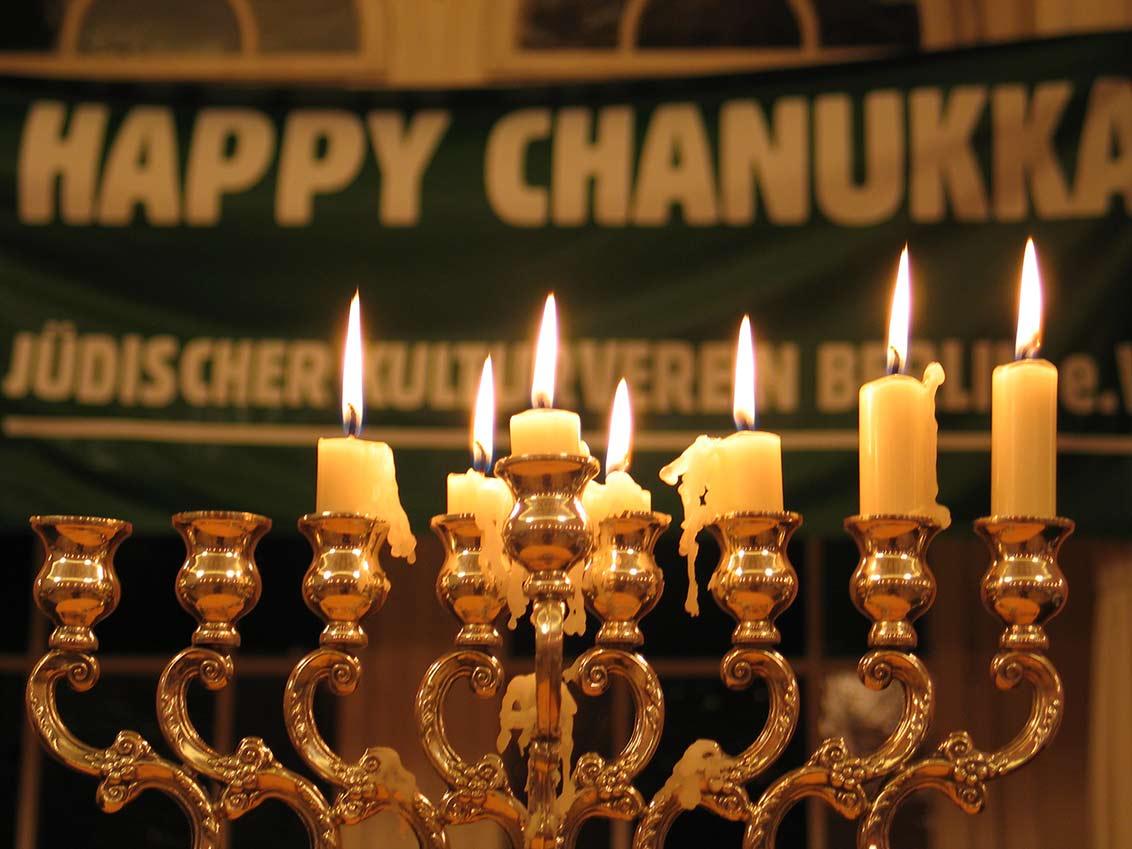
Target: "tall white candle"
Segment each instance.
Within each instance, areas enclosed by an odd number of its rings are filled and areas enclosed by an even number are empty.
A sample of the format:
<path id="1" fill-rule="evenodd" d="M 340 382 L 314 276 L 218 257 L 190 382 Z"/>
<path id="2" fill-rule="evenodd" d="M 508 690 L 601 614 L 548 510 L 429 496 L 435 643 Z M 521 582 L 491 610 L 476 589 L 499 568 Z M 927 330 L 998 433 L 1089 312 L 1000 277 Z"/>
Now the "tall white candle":
<path id="1" fill-rule="evenodd" d="M 317 448 L 316 511 L 321 512 L 350 512 L 374 516 L 389 524 L 388 542 L 394 555 L 414 562 L 416 541 L 410 530 L 407 516 L 400 502 L 392 450 L 386 443 L 360 439 L 364 405 L 362 385 L 362 342 L 359 294 L 355 293 L 350 308 L 343 369 L 342 414 L 347 436 L 338 438 L 319 438 Z"/>
<path id="2" fill-rule="evenodd" d="M 553 408 L 558 339 L 556 307 L 554 295 L 550 293 L 546 300 L 536 348 L 532 381 L 532 409 L 513 415 L 510 421 L 511 455 L 516 456 L 530 454 L 583 454 L 580 432 L 580 418 L 576 413 Z"/>
<path id="3" fill-rule="evenodd" d="M 1039 269 L 1033 241 L 1028 239 L 1025 250 L 1020 289 L 1015 362 L 997 367 L 993 373 L 992 407 L 991 512 L 996 516 L 1056 517 L 1056 461 L 1057 369 L 1052 363 L 1036 357 L 1040 349 L 1042 300 Z"/>
<path id="4" fill-rule="evenodd" d="M 946 377 L 941 364 L 930 363 L 922 381 L 901 373 L 907 361 L 910 311 L 910 278 L 907 247 L 901 254 L 890 317 L 888 340 L 888 367 L 891 374 L 865 384 L 860 390 L 859 429 L 860 511 L 862 515 L 901 515 L 930 517 L 946 527 L 950 522 L 949 510 L 937 503 L 937 424 L 935 416 L 935 392 Z"/>

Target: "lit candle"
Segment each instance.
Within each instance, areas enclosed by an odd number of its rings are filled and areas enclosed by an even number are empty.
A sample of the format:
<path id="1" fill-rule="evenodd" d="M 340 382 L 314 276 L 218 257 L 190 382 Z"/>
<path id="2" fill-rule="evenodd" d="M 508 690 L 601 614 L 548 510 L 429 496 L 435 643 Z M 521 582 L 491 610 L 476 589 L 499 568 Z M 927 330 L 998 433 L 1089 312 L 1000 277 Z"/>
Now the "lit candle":
<path id="1" fill-rule="evenodd" d="M 946 378 L 942 366 L 934 361 L 926 368 L 923 381 L 902 373 L 907 361 L 910 314 L 910 279 L 907 246 L 901 254 L 889 321 L 887 366 L 889 374 L 861 386 L 859 420 L 860 514 L 865 515 L 901 515 L 930 517 L 945 527 L 950 523 L 950 511 L 936 502 L 938 491 L 936 472 L 937 446 L 937 423 L 935 417 L 935 392 Z"/>
<path id="2" fill-rule="evenodd" d="M 651 512 L 651 493 L 636 483 L 629 473 L 631 450 L 632 415 L 627 381 L 622 377 L 615 392 L 610 422 L 607 448 L 605 484 L 590 480 L 583 493 L 582 503 L 590 522 L 595 526 L 607 517 L 633 511 Z"/>
<path id="3" fill-rule="evenodd" d="M 319 438 L 317 448 L 316 512 L 349 512 L 373 516 L 389 524 L 388 539 L 393 555 L 414 562 L 416 541 L 409 527 L 408 519 L 400 502 L 393 454 L 387 443 L 360 439 L 363 416 L 362 363 L 362 340 L 359 296 L 356 291 L 350 306 L 343 365 L 342 400 L 342 417 L 347 436 L 340 438 Z"/>
<path id="4" fill-rule="evenodd" d="M 783 506 L 781 439 L 777 434 L 753 430 L 755 419 L 755 382 L 754 351 L 749 317 L 743 316 L 736 353 L 733 412 L 738 432 L 722 439 L 701 435 L 681 456 L 660 471 L 661 479 L 672 486 L 677 484 L 684 510 L 679 551 L 687 557 L 689 586 L 684 608 L 693 616 L 699 615 L 698 590 L 694 569 L 698 548 L 696 536 L 703 527 L 721 515 L 732 512 L 782 512 Z"/>
<path id="5" fill-rule="evenodd" d="M 527 599 L 522 590 L 524 570 L 504 556 L 501 530 L 514 504 L 513 494 L 503 480 L 490 476 L 495 426 L 494 391 L 492 360 L 489 355 L 484 362 L 474 408 L 472 431 L 473 468 L 464 473 L 449 474 L 447 478 L 447 509 L 450 514 L 463 513 L 473 514 L 480 533 L 480 549 L 482 562 L 488 570 L 497 570 L 505 582 L 511 629 L 517 626 L 518 618 L 526 611 Z"/>
<path id="6" fill-rule="evenodd" d="M 474 408 L 472 432 L 473 467 L 463 474 L 449 474 L 447 478 L 447 508 L 449 513 L 471 513 L 501 523 L 509 513 L 514 502 L 513 497 L 505 482 L 489 475 L 493 453 L 495 412 L 492 358 L 488 356 L 484 362 Z"/>
<path id="7" fill-rule="evenodd" d="M 1021 280 L 1016 341 L 1016 361 L 996 368 L 993 373 L 991 511 L 994 515 L 1045 518 L 1056 516 L 1056 452 L 1057 368 L 1049 361 L 1037 358 L 1041 345 L 1042 292 L 1035 249 L 1032 239 L 1026 243 Z"/>
<path id="8" fill-rule="evenodd" d="M 554 295 L 550 294 L 546 300 L 535 353 L 531 393 L 532 409 L 516 414 L 510 421 L 511 455 L 516 456 L 530 454 L 582 454 L 579 417 L 575 412 L 553 409 L 558 339 L 557 319 Z"/>
<path id="9" fill-rule="evenodd" d="M 755 430 L 755 372 L 754 349 L 749 316 L 743 315 L 737 345 L 733 397 L 733 418 L 737 432 L 724 439 L 719 446 L 719 481 L 714 502 L 716 514 L 738 511 L 781 512 L 783 508 L 781 438 L 778 434 Z"/>

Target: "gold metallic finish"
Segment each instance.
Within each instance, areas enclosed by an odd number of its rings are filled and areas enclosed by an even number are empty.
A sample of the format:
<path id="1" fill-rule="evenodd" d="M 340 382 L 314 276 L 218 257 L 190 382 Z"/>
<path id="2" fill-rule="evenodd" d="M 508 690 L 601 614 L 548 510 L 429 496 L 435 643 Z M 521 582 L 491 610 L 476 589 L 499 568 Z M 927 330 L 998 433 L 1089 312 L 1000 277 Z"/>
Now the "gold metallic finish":
<path id="1" fill-rule="evenodd" d="M 71 648 L 96 649 L 97 643 L 92 627 L 114 611 L 120 596 L 120 585 L 112 564 L 115 551 L 130 532 L 130 524 L 121 520 L 78 516 L 35 516 L 29 521 L 45 547 L 45 558 L 34 585 L 36 604 L 57 624 L 50 641 L 51 649 L 37 663 L 29 676 L 24 700 L 28 716 L 46 751 L 70 769 L 101 779 L 96 792 L 96 803 L 107 813 L 115 813 L 147 789 L 155 789 L 173 798 L 190 822 L 193 849 L 216 849 L 220 844 L 220 822 L 211 799 L 190 773 L 156 755 L 148 742 L 134 731 L 121 730 L 112 746 L 102 749 L 83 743 L 70 732 L 59 713 L 56 700 L 56 685 L 63 679 L 74 692 L 88 692 L 97 682 L 101 671 L 95 656 Z"/>
<path id="2" fill-rule="evenodd" d="M 33 591 L 36 604 L 56 625 L 48 641 L 51 648 L 81 652 L 97 650 L 98 644 L 92 627 L 115 610 L 120 598 L 120 585 L 113 566 L 113 558 L 116 550 L 132 531 L 130 523 L 121 520 L 78 516 L 31 516 L 30 525 L 44 546 L 45 558 L 35 581 Z"/>
<path id="3" fill-rule="evenodd" d="M 991 550 L 992 562 L 981 583 L 984 605 L 1006 626 L 1000 642 L 1003 648 L 992 660 L 991 673 L 997 689 L 1008 690 L 1025 681 L 1033 692 L 1030 715 L 1023 729 L 1005 747 L 989 753 L 977 748 L 967 731 L 952 732 L 931 756 L 905 766 L 882 787 L 858 830 L 858 849 L 889 849 L 891 827 L 901 804 L 914 793 L 928 788 L 943 793 L 967 813 L 978 813 L 985 803 L 987 782 L 1006 775 L 1026 765 L 1048 745 L 1059 729 L 1065 705 L 1061 680 L 1052 663 L 1042 653 L 1049 643 L 1043 625 L 1060 611 L 1068 597 L 1067 583 L 1056 559 L 1061 544 L 1072 532 L 1075 524 L 1063 518 L 989 517 L 977 520 L 974 527 Z"/>
<path id="4" fill-rule="evenodd" d="M 1057 554 L 1064 540 L 1073 532 L 1074 523 L 1066 519 L 1049 519 L 988 517 L 975 521 L 975 529 L 991 549 L 993 562 L 981 582 L 981 597 L 988 611 L 1000 618 L 1007 627 L 1001 638 L 1001 646 L 1004 650 L 1041 651 L 1048 648 L 1048 639 L 1043 625 L 1058 614 L 1068 599 L 1068 584 L 1057 562 Z"/>
<path id="5" fill-rule="evenodd" d="M 721 549 L 720 561 L 709 582 L 709 588 L 718 606 L 738 622 L 731 639 L 735 646 L 761 647 L 777 645 L 781 637 L 773 621 L 796 599 L 798 583 L 797 575 L 787 556 L 787 545 L 791 536 L 802 523 L 798 513 L 758 513 L 738 512 L 723 515 L 708 527 Z"/>
<path id="6" fill-rule="evenodd" d="M 448 514 L 433 517 L 431 526 L 444 545 L 446 557 L 437 577 L 436 592 L 441 605 L 450 611 L 462 626 L 456 638 L 457 650 L 446 654 L 431 665 L 418 688 L 415 711 L 419 731 L 428 759 L 449 788 L 439 806 L 443 822 L 457 824 L 489 820 L 501 826 L 515 849 L 523 846 L 527 814 L 525 806 L 513 795 L 501 757 L 491 752 L 474 764 L 467 764 L 448 740 L 443 711 L 449 691 L 456 682 L 465 677 L 473 693 L 482 700 L 497 696 L 505 679 L 502 664 L 492 654 L 503 642 L 494 624 L 505 603 L 505 587 L 501 574 L 486 567 L 482 559 L 481 533 L 472 514 Z"/>
<path id="7" fill-rule="evenodd" d="M 555 805 L 559 779 L 560 716 L 565 602 L 572 592 L 567 570 L 590 555 L 593 543 L 579 495 L 598 470 L 598 462 L 590 456 L 554 455 L 526 455 L 504 458 L 496 464 L 496 474 L 507 482 L 515 497 L 515 504 L 503 530 L 505 552 L 530 573 L 523 589 L 532 603 L 531 622 L 535 630 L 535 681 L 536 724 L 529 748 L 527 789 L 529 815 L 525 839 L 530 849 L 555 849 L 562 820 Z"/>
<path id="8" fill-rule="evenodd" d="M 773 621 L 796 599 L 798 584 L 797 575 L 787 556 L 788 540 L 803 520 L 798 513 L 742 513 L 721 515 L 708 529 L 720 543 L 720 558 L 709 585 L 716 603 L 738 622 L 731 639 L 735 646 L 721 661 L 721 677 L 728 689 L 744 690 L 760 679 L 768 686 L 770 708 L 766 722 L 757 739 L 739 756 L 729 759 L 715 743 L 713 752 L 727 764 L 715 776 L 701 778 L 697 805 L 733 822 L 750 819 L 753 807 L 745 786 L 778 760 L 794 734 L 801 706 L 795 674 L 783 656 L 771 648 L 782 639 Z M 634 833 L 633 849 L 660 849 L 671 827 L 684 808 L 663 786 L 650 802 Z"/>
<path id="9" fill-rule="evenodd" d="M 857 516 L 845 521 L 862 554 L 849 586 L 852 601 L 871 622 L 868 651 L 857 668 L 864 685 L 877 691 L 899 681 L 905 697 L 902 716 L 886 740 L 871 753 L 852 753 L 842 738 L 825 739 L 804 765 L 782 775 L 754 800 L 748 786 L 780 758 L 797 728 L 800 695 L 793 670 L 778 651 L 775 621 L 797 595 L 798 581 L 786 548 L 802 517 L 792 513 L 733 513 L 709 526 L 720 543 L 721 556 L 709 585 L 716 603 L 737 622 L 720 671 L 725 685 L 737 691 L 765 681 L 771 703 L 766 724 L 746 750 L 732 758 L 710 741 L 697 741 L 690 772 L 646 802 L 632 783 L 656 751 L 664 722 L 664 696 L 659 680 L 641 652 L 640 620 L 655 606 L 665 583 L 652 549 L 670 519 L 662 514 L 628 513 L 606 519 L 591 533 L 578 494 L 598 469 L 591 457 L 552 455 L 507 458 L 496 467 L 517 498 L 503 531 L 504 552 L 530 574 L 524 585 L 535 630 L 535 721 L 528 759 L 528 807 L 516 799 L 500 757 L 490 753 L 468 763 L 449 740 L 443 716 L 447 695 L 462 678 L 480 699 L 496 698 L 505 681 L 496 622 L 506 601 L 505 576 L 483 562 L 480 532 L 472 515 L 437 515 L 432 524 L 447 554 L 437 577 L 437 599 L 460 622 L 454 648 L 431 665 L 417 691 L 415 715 L 425 752 L 448 789 L 437 806 L 419 792 L 394 750 L 372 746 L 353 764 L 333 752 L 314 722 L 313 701 L 322 681 L 338 697 L 354 693 L 363 669 L 356 651 L 367 644 L 362 619 L 384 605 L 390 584 L 377 558 L 387 527 L 373 517 L 342 513 L 310 514 L 299 523 L 314 552 L 301 589 L 305 602 L 326 624 L 318 647 L 296 664 L 284 691 L 284 719 L 293 746 L 318 777 L 338 790 L 332 805 L 310 781 L 284 768 L 260 739 L 244 738 L 232 754 L 221 754 L 204 741 L 189 719 L 185 693 L 195 679 L 212 691 L 226 687 L 235 672 L 231 650 L 240 643 L 235 623 L 253 608 L 261 590 L 254 548 L 271 523 L 255 514 L 209 511 L 174 516 L 188 552 L 174 586 L 179 600 L 198 622 L 192 645 L 175 656 L 161 675 L 157 695 L 158 726 L 184 767 L 163 760 L 134 731 L 121 731 L 112 747 L 98 750 L 75 738 L 58 714 L 55 689 L 61 679 L 79 693 L 91 689 L 99 676 L 93 627 L 114 610 L 120 594 L 112 556 L 131 528 L 124 521 L 76 516 L 31 517 L 46 553 L 34 587 L 35 601 L 55 625 L 49 650 L 30 673 L 26 694 L 27 713 L 46 750 L 70 768 L 99 779 L 97 803 L 112 813 L 150 787 L 174 797 L 191 822 L 193 849 L 218 848 L 222 818 L 234 819 L 269 798 L 280 799 L 300 816 L 316 849 L 338 849 L 341 828 L 386 810 L 396 811 L 425 849 L 445 849 L 447 826 L 486 820 L 500 825 L 514 849 L 571 849 L 589 817 L 637 820 L 633 849 L 660 849 L 678 814 L 694 806 L 745 824 L 744 849 L 770 849 L 784 814 L 800 799 L 818 797 L 848 818 L 859 818 L 858 849 L 889 849 L 891 825 L 903 801 L 920 790 L 937 789 L 970 814 L 983 808 L 987 783 L 1023 767 L 1051 741 L 1062 720 L 1064 696 L 1059 675 L 1047 657 L 1045 625 L 1062 610 L 1069 590 L 1056 558 L 1074 523 L 1060 518 L 988 517 L 974 526 L 990 547 L 992 561 L 980 585 L 984 605 L 1003 622 L 1002 649 L 990 664 L 995 685 L 1006 691 L 1025 681 L 1033 692 L 1030 717 L 1014 739 L 997 751 L 981 751 L 964 730 L 950 734 L 934 753 L 915 761 L 931 723 L 934 703 L 932 678 L 910 650 L 917 643 L 913 623 L 931 607 L 936 587 L 925 554 L 939 527 L 914 516 Z M 605 693 L 614 675 L 626 680 L 636 709 L 631 737 L 614 758 L 582 753 L 573 765 L 574 799 L 563 811 L 558 804 L 561 684 L 564 680 L 589 697 Z M 601 622 L 594 644 L 563 673 L 564 602 L 575 592 L 567 571 L 580 564 L 585 605 Z M 212 795 L 194 773 L 219 782 Z"/>
<path id="10" fill-rule="evenodd" d="M 656 543 L 671 521 L 671 517 L 663 513 L 629 512 L 606 518 L 598 525 L 594 552 L 583 573 L 582 588 L 587 606 L 602 622 L 595 641 L 598 645 L 631 649 L 644 643 L 638 622 L 655 607 L 663 591 L 665 578 L 652 553 Z"/>
<path id="11" fill-rule="evenodd" d="M 408 780 L 395 751 L 384 747 L 368 747 L 357 762 L 350 765 L 332 750 L 319 731 L 314 716 L 314 698 L 321 681 L 337 696 L 352 695 L 361 676 L 361 662 L 351 651 L 365 646 L 368 641 L 360 620 L 383 605 L 391 586 L 377 559 L 389 525 L 370 516 L 347 513 L 308 514 L 299 520 L 299 527 L 312 546 L 313 558 L 302 584 L 303 597 L 309 608 L 327 624 L 319 639 L 322 647 L 304 657 L 290 674 L 284 693 L 284 720 L 293 747 L 315 773 L 339 791 L 333 806 L 334 819 L 344 824 L 356 824 L 384 810 L 393 810 L 410 826 L 422 847 L 443 847 L 447 845 L 442 822 L 431 804 Z"/>
<path id="12" fill-rule="evenodd" d="M 175 591 L 181 606 L 197 620 L 198 626 L 192 637 L 192 645 L 235 648 L 241 643 L 234 623 L 248 613 L 258 601 L 261 593 L 261 580 L 254 559 L 255 546 L 271 527 L 271 519 L 251 513 L 224 511 L 181 512 L 173 516 L 173 525 L 185 541 L 187 556 L 176 578 Z"/>
<path id="13" fill-rule="evenodd" d="M 596 637 L 597 645 L 581 655 L 566 674 L 566 680 L 576 684 L 586 696 L 599 696 L 608 689 L 611 674 L 622 678 L 628 684 L 634 705 L 634 727 L 622 751 L 609 762 L 593 751 L 579 756 L 573 774 L 576 796 L 563 818 L 561 838 L 564 847 L 574 847 L 584 821 L 596 817 L 634 821 L 645 808 L 644 799 L 631 782 L 652 758 L 659 743 L 664 721 L 664 698 L 658 677 L 642 655 L 628 650 L 644 642 L 638 622 L 653 609 L 663 590 L 663 576 L 652 553 L 656 542 L 672 518 L 659 513 L 631 512 L 607 518 L 599 524 L 594 552 L 582 575 L 582 588 L 587 605 L 602 622 Z"/>
<path id="14" fill-rule="evenodd" d="M 941 529 L 936 521 L 920 516 L 856 516 L 846 519 L 845 526 L 860 550 L 861 558 L 850 582 L 850 596 L 860 612 L 874 622 L 868 637 L 870 647 L 909 649 L 917 646 L 917 637 L 912 623 L 930 608 L 935 599 L 936 589 L 935 579 L 926 561 L 926 551 L 931 541 Z"/>
<path id="15" fill-rule="evenodd" d="M 233 754 L 222 754 L 207 744 L 193 725 L 187 709 L 187 688 L 197 678 L 209 691 L 225 688 L 234 674 L 234 663 L 229 651 L 240 642 L 234 623 L 252 609 L 259 598 L 261 585 L 254 553 L 255 546 L 270 526 L 270 520 L 256 514 L 222 511 L 179 513 L 172 520 L 186 543 L 187 556 L 176 580 L 177 598 L 200 624 L 193 635 L 193 647 L 181 651 L 168 663 L 159 680 L 157 695 L 158 722 L 167 743 L 188 767 L 222 784 L 215 806 L 229 819 L 236 819 L 268 799 L 279 799 L 295 811 L 307 829 L 311 844 L 319 849 L 336 849 L 340 844 L 338 825 L 326 800 L 312 782 L 282 766 L 261 738 L 244 737 Z"/>
<path id="16" fill-rule="evenodd" d="M 369 612 L 379 610 L 388 596 L 390 584 L 377 556 L 388 532 L 388 524 L 369 516 L 347 513 L 306 514 L 298 520 L 298 528 L 312 545 L 313 559 L 303 579 L 302 594 L 307 607 L 327 624 L 320 636 L 320 646 L 348 652 L 365 647 L 368 641 L 360 622 Z"/>
<path id="17" fill-rule="evenodd" d="M 481 533 L 472 514 L 449 514 L 436 516 L 432 519 L 431 527 L 444 546 L 445 558 L 438 575 L 436 587 L 437 597 L 441 604 L 455 616 L 462 626 L 455 640 L 456 646 L 474 648 L 499 648 L 502 644 L 502 638 L 494 624 L 506 602 L 506 578 L 501 568 L 491 568 L 483 561 L 481 547 Z"/>

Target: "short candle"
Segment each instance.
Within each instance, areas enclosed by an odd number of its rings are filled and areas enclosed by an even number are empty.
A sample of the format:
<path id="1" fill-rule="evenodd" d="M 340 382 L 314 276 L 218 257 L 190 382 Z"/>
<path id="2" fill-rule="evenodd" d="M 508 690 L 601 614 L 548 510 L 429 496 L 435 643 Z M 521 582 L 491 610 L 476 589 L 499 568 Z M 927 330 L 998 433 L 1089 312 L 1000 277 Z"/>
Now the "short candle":
<path id="1" fill-rule="evenodd" d="M 573 412 L 553 408 L 558 339 L 556 305 L 554 295 L 550 294 L 546 299 L 535 352 L 531 395 L 532 409 L 513 415 L 510 421 L 511 454 L 515 456 L 537 454 L 582 454 L 579 415 Z"/>

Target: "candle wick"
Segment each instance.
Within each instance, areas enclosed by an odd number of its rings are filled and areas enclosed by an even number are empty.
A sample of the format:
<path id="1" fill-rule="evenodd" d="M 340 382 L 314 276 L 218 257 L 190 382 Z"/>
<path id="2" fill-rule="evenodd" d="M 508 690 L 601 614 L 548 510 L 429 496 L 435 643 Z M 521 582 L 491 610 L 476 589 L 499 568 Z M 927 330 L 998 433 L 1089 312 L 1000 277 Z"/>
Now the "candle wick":
<path id="1" fill-rule="evenodd" d="M 359 436 L 360 428 L 360 423 L 358 414 L 356 409 L 352 403 L 347 404 L 347 411 L 346 432 L 348 436 L 353 437 Z"/>
<path id="2" fill-rule="evenodd" d="M 482 442 L 478 440 L 473 440 L 473 469 L 486 475 L 490 473 L 490 458 L 486 449 Z"/>
<path id="3" fill-rule="evenodd" d="M 892 375 L 901 373 L 903 369 L 903 361 L 899 350 L 894 346 L 890 345 L 888 351 L 887 374 Z"/>

